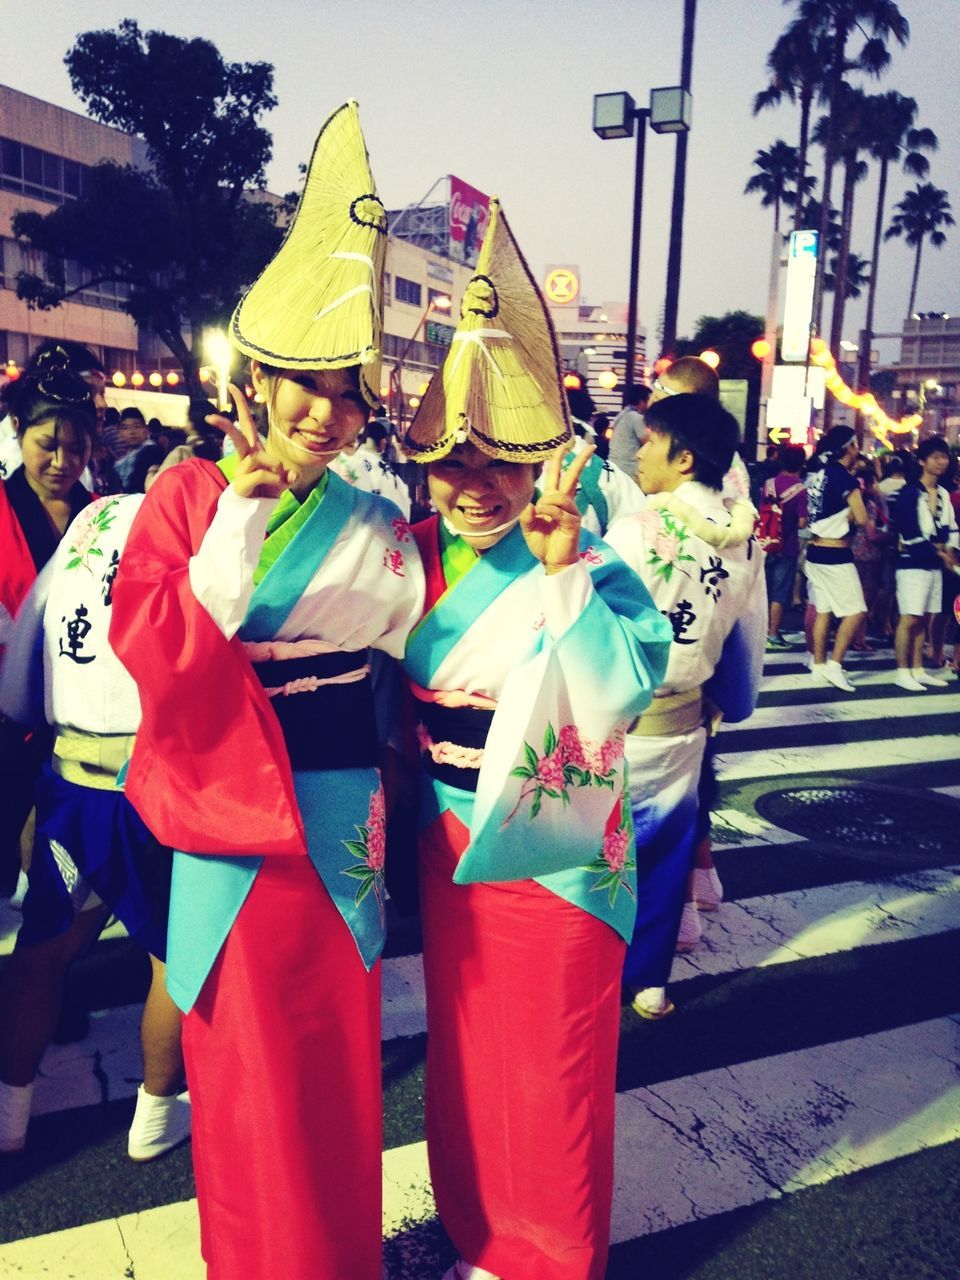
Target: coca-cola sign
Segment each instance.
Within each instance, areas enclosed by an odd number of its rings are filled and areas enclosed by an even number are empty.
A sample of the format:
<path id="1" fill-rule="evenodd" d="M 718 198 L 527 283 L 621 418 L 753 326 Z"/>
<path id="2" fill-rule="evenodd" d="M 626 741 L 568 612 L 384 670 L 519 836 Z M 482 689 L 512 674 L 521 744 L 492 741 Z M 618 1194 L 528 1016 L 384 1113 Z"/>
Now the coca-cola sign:
<path id="1" fill-rule="evenodd" d="M 475 266 L 489 221 L 489 197 L 458 178 L 450 174 L 449 236 L 450 246 L 450 257 L 471 267 Z"/>

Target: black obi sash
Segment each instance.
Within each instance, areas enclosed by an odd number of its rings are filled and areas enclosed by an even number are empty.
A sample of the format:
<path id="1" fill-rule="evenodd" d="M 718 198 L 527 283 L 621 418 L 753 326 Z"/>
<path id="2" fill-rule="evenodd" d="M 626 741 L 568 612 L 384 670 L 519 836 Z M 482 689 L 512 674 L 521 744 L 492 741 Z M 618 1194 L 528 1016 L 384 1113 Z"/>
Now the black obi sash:
<path id="1" fill-rule="evenodd" d="M 470 707 L 446 707 L 435 703 L 417 701 L 422 764 L 428 774 L 439 781 L 465 791 L 476 792 L 479 774 L 480 761 L 495 710 Z"/>
<path id="2" fill-rule="evenodd" d="M 266 690 L 284 690 L 267 695 L 281 725 L 292 769 L 308 771 L 371 767 L 379 766 L 379 746 L 370 674 L 346 683 L 321 683 L 314 689 L 307 685 L 298 689 L 294 682 L 331 681 L 360 669 L 367 664 L 368 652 L 364 650 L 351 653 L 334 652 L 289 659 L 274 659 L 253 663 L 253 669 Z"/>

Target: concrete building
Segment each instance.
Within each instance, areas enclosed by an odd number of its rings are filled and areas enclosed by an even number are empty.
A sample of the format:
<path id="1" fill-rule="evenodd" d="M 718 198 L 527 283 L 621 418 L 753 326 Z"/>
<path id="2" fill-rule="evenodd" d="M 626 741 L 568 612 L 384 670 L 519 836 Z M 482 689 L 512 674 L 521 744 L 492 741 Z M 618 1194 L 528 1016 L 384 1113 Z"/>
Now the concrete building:
<path id="1" fill-rule="evenodd" d="M 39 343 L 49 337 L 69 338 L 86 344 L 100 356 L 107 368 L 133 372 L 137 348 L 137 330 L 133 320 L 122 311 L 123 289 L 114 285 L 101 285 L 50 311 L 32 311 L 16 297 L 16 275 L 24 270 L 42 274 L 43 265 L 36 254 L 26 253 L 12 236 L 12 217 L 16 211 L 29 209 L 44 214 L 78 196 L 83 189 L 84 173 L 105 158 L 121 164 L 145 164 L 145 153 L 140 141 L 99 123 L 0 84 L 0 366 L 12 361 L 21 366 Z M 80 280 L 75 267 L 67 263 L 67 279 Z"/>
<path id="2" fill-rule="evenodd" d="M 892 393 L 892 401 L 897 414 L 922 412 L 924 417 L 919 437 L 943 433 L 954 445 L 960 441 L 960 316 L 944 313 L 918 313 L 904 321 L 899 360 L 895 366 L 896 384 Z"/>

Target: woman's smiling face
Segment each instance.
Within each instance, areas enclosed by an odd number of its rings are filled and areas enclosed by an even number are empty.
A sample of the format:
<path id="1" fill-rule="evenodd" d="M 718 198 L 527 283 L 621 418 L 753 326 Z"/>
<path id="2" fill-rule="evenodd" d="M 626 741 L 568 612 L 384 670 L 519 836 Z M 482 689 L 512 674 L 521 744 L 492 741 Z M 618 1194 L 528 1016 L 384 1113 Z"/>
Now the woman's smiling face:
<path id="1" fill-rule="evenodd" d="M 255 361 L 252 366 L 252 384 L 267 402 L 269 411 L 268 447 L 283 461 L 302 475 L 315 470 L 321 472 L 338 453 L 353 443 L 367 420 L 368 410 L 349 372 L 344 369 L 326 371 L 285 369 L 274 375 L 267 375 Z"/>
<path id="2" fill-rule="evenodd" d="M 455 530 L 469 535 L 470 545 L 481 551 L 495 544 L 503 534 L 491 532 L 517 519 L 532 498 L 537 469 L 533 464 L 508 462 L 490 457 L 468 443 L 455 446 L 449 455 L 428 465 L 429 492 L 434 506 Z"/>

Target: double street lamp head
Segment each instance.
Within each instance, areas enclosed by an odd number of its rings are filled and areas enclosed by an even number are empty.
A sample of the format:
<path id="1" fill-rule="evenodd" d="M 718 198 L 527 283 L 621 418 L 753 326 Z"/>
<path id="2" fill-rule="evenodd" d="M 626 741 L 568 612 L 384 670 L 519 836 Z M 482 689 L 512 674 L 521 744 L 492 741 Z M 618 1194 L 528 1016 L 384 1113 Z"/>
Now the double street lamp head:
<path id="1" fill-rule="evenodd" d="M 689 130 L 692 116 L 692 97 L 688 91 L 677 86 L 651 89 L 649 108 L 637 108 L 632 96 L 625 92 L 605 93 L 594 96 L 593 117 L 593 131 L 604 140 L 633 137 L 635 133 L 635 122 L 639 119 L 649 119 L 651 127 L 658 133 L 684 132 Z"/>

